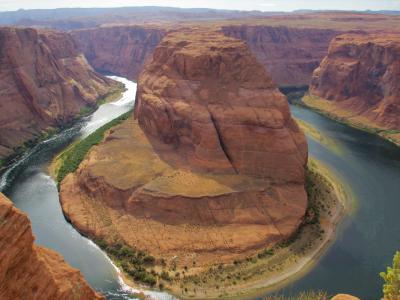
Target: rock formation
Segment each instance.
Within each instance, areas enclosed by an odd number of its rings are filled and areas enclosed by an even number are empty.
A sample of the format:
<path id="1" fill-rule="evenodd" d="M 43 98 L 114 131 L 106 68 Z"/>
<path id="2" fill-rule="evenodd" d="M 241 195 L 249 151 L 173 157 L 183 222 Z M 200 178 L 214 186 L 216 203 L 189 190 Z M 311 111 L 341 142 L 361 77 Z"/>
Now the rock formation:
<path id="1" fill-rule="evenodd" d="M 79 271 L 70 267 L 59 254 L 51 250 L 35 245 L 30 222 L 27 216 L 15 207 L 4 195 L 0 194 L 0 283 L 0 299 L 38 299 L 42 300 L 61 299 L 77 299 L 82 300 L 105 299 L 93 291 L 88 285 Z"/>
<path id="2" fill-rule="evenodd" d="M 132 80 L 137 80 L 138 76 L 146 62 L 150 59 L 155 48 L 165 34 L 164 29 L 142 26 L 112 26 L 98 28 L 73 31 L 72 34 L 81 50 L 95 69 L 112 73 L 126 77 Z"/>
<path id="3" fill-rule="evenodd" d="M 280 85 L 308 85 L 313 71 L 317 68 L 322 59 L 326 56 L 329 44 L 332 38 L 340 32 L 332 29 L 305 28 L 301 28 L 278 26 L 274 27 L 261 25 L 232 25 L 222 27 L 222 31 L 228 36 L 244 40 L 261 63 L 266 67 L 274 82 Z"/>
<path id="4" fill-rule="evenodd" d="M 399 83 L 400 77 L 400 34 L 345 34 L 337 37 L 331 42 L 328 55 L 322 62 L 319 68 L 314 72 L 310 88 L 310 95 L 322 98 L 320 100 L 321 108 L 318 104 L 318 100 L 308 99 L 310 105 L 315 105 L 319 108 L 358 126 L 373 129 L 398 131 L 398 138 L 400 142 L 400 87 Z M 328 101 L 325 108 L 321 106 Z"/>
<path id="5" fill-rule="evenodd" d="M 175 35 L 171 34 L 157 47 L 152 61 L 141 74 L 138 84 L 138 91 L 135 106 L 135 115 L 142 129 L 149 135 L 181 152 L 188 156 L 188 165 L 206 170 L 217 170 L 273 179 L 276 181 L 303 182 L 307 148 L 304 136 L 291 117 L 286 99 L 278 90 L 264 69 L 251 54 L 245 44 L 235 39 L 224 37 L 219 33 L 203 33 L 181 32 Z"/>
<path id="6" fill-rule="evenodd" d="M 76 45 L 69 34 L 59 32 L 28 29 L 7 28 L 3 27 L 0 31 L 0 136 L 0 159 L 12 153 L 15 147 L 20 146 L 23 142 L 35 138 L 39 134 L 53 126 L 60 125 L 72 120 L 83 108 L 89 105 L 94 105 L 97 99 L 107 94 L 115 86 L 114 82 L 95 73 L 88 64 L 84 56 L 76 50 Z"/>
<path id="7" fill-rule="evenodd" d="M 109 241 L 120 240 L 129 245 L 146 251 L 169 262 L 175 259 L 181 267 L 195 260 L 197 266 L 230 261 L 238 257 L 243 257 L 291 236 L 302 222 L 307 204 L 307 198 L 304 187 L 307 146 L 305 137 L 291 117 L 287 101 L 272 82 L 263 67 L 250 52 L 244 42 L 224 36 L 220 32 L 180 31 L 167 35 L 155 51 L 153 60 L 140 75 L 135 113 L 139 123 L 131 119 L 110 131 L 102 143 L 93 149 L 76 173 L 68 175 L 62 183 L 60 195 L 64 213 L 79 230 L 92 237 L 101 237 Z"/>

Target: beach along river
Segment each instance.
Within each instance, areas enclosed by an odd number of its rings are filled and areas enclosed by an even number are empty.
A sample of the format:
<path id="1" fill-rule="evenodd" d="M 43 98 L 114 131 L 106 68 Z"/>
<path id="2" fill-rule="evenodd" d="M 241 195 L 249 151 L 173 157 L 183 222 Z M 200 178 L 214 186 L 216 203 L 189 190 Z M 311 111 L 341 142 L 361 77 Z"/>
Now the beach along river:
<path id="1" fill-rule="evenodd" d="M 325 147 L 309 137 L 309 147 L 310 155 L 326 164 L 351 188 L 356 204 L 338 229 L 337 237 L 333 244 L 309 273 L 277 292 L 287 295 L 309 289 L 320 289 L 332 294 L 341 292 L 353 294 L 366 300 L 380 299 L 382 282 L 378 275 L 391 263 L 394 252 L 400 248 L 400 149 L 374 136 L 337 123 L 304 108 L 291 106 L 294 116 L 309 123 L 316 128 L 334 144 L 333 148 Z M 117 270 L 108 258 L 94 243 L 82 236 L 65 220 L 60 207 L 58 194 L 55 182 L 48 174 L 47 167 L 52 158 L 61 150 L 75 140 L 86 136 L 101 126 L 133 108 L 136 90 L 136 84 L 123 78 L 113 77 L 126 85 L 127 89 L 122 98 L 116 102 L 102 105 L 97 111 L 74 126 L 37 145 L 25 155 L 0 178 L 0 188 L 18 207 L 29 215 L 37 243 L 55 250 L 64 256 L 67 262 L 76 268 L 80 269 L 91 286 L 97 290 L 104 293 L 108 299 L 130 299 L 131 290 L 122 282 Z M 156 298 L 166 299 L 171 298 L 167 293 L 147 292 Z"/>

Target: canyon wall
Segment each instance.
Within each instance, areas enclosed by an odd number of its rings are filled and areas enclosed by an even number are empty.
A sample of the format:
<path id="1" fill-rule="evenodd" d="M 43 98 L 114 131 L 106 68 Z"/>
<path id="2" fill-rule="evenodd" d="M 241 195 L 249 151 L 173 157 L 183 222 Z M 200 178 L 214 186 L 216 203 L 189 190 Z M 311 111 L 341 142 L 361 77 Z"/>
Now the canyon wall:
<path id="1" fill-rule="evenodd" d="M 63 299 L 85 300 L 104 299 L 103 297 L 93 291 L 88 285 L 79 271 L 69 266 L 60 255 L 51 250 L 35 245 L 30 222 L 27 216 L 18 209 L 2 194 L 0 194 L 0 283 L 0 299 L 36 299 L 40 300 Z"/>
<path id="2" fill-rule="evenodd" d="M 81 50 L 95 69 L 123 76 L 132 80 L 136 80 L 145 63 L 150 59 L 155 48 L 165 34 L 164 30 L 160 28 L 155 28 L 143 26 L 116 26 L 114 27 L 106 27 L 73 31 L 71 33 Z"/>
<path id="3" fill-rule="evenodd" d="M 45 130 L 69 122 L 84 108 L 88 106 L 94 106 L 98 98 L 106 95 L 116 86 L 115 82 L 99 75 L 91 68 L 82 54 L 77 51 L 77 46 L 69 34 L 52 31 L 45 31 L 33 29 L 19 29 L 2 27 L 0 33 L 0 158 L 10 155 L 16 147 L 28 140 L 35 138 Z"/>
<path id="4" fill-rule="evenodd" d="M 310 94 L 321 98 L 320 103 L 329 102 L 327 107 L 321 109 L 333 112 L 351 123 L 357 123 L 361 126 L 383 129 L 400 130 L 400 34 L 387 34 L 347 34 L 338 36 L 331 42 L 328 54 L 313 74 L 310 89 Z M 318 105 L 318 100 L 311 98 L 310 103 Z"/>
<path id="5" fill-rule="evenodd" d="M 338 30 L 310 28 L 301 28 L 278 26 L 274 27 L 261 25 L 232 25 L 230 26 L 223 26 L 222 29 L 225 35 L 246 41 L 252 51 L 257 57 L 260 62 L 266 67 L 274 82 L 280 85 L 308 85 L 310 81 L 312 73 L 327 53 L 330 40 L 339 33 Z"/>

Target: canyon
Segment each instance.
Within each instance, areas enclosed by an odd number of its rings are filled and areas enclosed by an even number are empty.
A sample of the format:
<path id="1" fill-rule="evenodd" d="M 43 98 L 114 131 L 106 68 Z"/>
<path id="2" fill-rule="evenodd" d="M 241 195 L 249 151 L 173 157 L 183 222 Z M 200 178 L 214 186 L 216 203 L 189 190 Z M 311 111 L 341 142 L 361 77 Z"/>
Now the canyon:
<path id="1" fill-rule="evenodd" d="M 60 255 L 49 249 L 34 244 L 34 238 L 28 217 L 18 209 L 13 206 L 12 202 L 0 193 L 0 283 L 0 299 L 77 299 L 81 300 L 106 299 L 93 291 L 86 282 L 79 270 L 74 269 L 68 265 Z"/>
<path id="2" fill-rule="evenodd" d="M 303 221 L 307 205 L 307 196 L 305 190 L 305 168 L 307 161 L 307 144 L 303 133 L 291 117 L 286 98 L 281 94 L 263 67 L 252 54 L 244 42 L 225 36 L 218 31 L 182 30 L 167 35 L 154 51 L 153 59 L 140 74 L 133 118 L 112 129 L 101 144 L 93 148 L 75 173 L 69 174 L 60 185 L 60 199 L 65 215 L 79 231 L 95 239 L 101 238 L 107 243 L 119 242 L 148 253 L 169 265 L 174 264 L 180 269 L 190 265 L 202 268 L 243 258 L 291 237 Z"/>
<path id="3" fill-rule="evenodd" d="M 331 39 L 341 31 L 330 29 L 306 28 L 293 28 L 282 26 L 248 25 L 239 25 L 219 26 L 214 28 L 220 29 L 227 36 L 240 39 L 246 42 L 259 61 L 265 67 L 275 83 L 280 85 L 299 86 L 308 85 L 313 71 L 327 53 L 328 46 Z M 126 26 L 121 25 L 115 26 L 111 25 L 98 28 L 84 29 L 71 31 L 72 35 L 89 61 L 96 70 L 109 72 L 136 80 L 145 63 L 151 59 L 153 51 L 167 32 L 175 30 L 186 26 L 169 25 L 163 27 L 159 25 L 142 25 Z"/>
<path id="4" fill-rule="evenodd" d="M 302 100 L 305 104 L 329 115 L 329 116 L 359 128 L 376 133 L 400 145 L 400 88 L 398 84 L 400 77 L 400 35 L 395 33 L 382 35 L 376 34 L 359 33 L 340 35 L 333 39 L 330 45 L 328 54 L 319 67 L 314 71 L 310 86 L 310 94 Z"/>
<path id="5" fill-rule="evenodd" d="M 71 122 L 88 107 L 94 107 L 99 99 L 105 97 L 120 87 L 115 82 L 96 73 L 83 56 L 78 50 L 75 42 L 69 34 L 50 30 L 22 29 L 7 27 L 1 27 L 0 32 L 0 88 L 1 92 L 0 99 L 0 159 L 4 159 L 25 143 L 38 138 L 47 132 Z"/>

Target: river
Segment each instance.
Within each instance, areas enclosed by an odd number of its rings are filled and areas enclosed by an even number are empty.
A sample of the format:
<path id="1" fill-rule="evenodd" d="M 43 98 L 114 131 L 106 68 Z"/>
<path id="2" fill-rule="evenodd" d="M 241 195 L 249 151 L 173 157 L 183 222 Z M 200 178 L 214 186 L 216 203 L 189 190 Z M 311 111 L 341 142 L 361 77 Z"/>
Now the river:
<path id="1" fill-rule="evenodd" d="M 351 188 L 358 205 L 339 227 L 336 240 L 312 270 L 306 275 L 277 292 L 286 295 L 309 289 L 322 289 L 333 295 L 340 292 L 353 294 L 365 300 L 380 299 L 382 283 L 378 274 L 390 264 L 394 252 L 400 248 L 400 220 L 398 216 L 400 209 L 400 149 L 379 138 L 335 122 L 304 108 L 291 106 L 292 113 L 298 118 L 302 119 L 313 125 L 337 144 L 341 151 L 333 151 L 308 138 L 310 155 L 320 160 L 333 169 Z M 26 212 L 30 218 L 37 243 L 61 253 L 67 262 L 81 271 L 91 286 L 106 295 L 107 299 L 130 299 L 131 291 L 123 282 L 112 262 L 107 257 L 94 243 L 79 234 L 65 219 L 61 210 L 56 184 L 48 174 L 47 167 L 53 156 L 74 140 L 86 136 L 104 124 L 132 108 L 136 91 L 136 84 L 120 77 L 111 77 L 126 84 L 127 89 L 122 98 L 116 102 L 102 105 L 97 111 L 71 128 L 37 145 L 2 175 L 0 182 L 0 189 L 14 202 L 15 206 Z M 159 299 L 174 298 L 164 293 L 145 292 Z"/>

